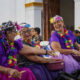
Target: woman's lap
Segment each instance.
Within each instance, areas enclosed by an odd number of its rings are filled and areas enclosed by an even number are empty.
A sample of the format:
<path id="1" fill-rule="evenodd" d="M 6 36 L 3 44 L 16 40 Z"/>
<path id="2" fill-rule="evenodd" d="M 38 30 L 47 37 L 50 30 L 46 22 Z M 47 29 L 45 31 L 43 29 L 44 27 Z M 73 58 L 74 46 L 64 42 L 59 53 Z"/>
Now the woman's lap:
<path id="1" fill-rule="evenodd" d="M 73 55 L 62 55 L 62 59 L 64 60 L 64 71 L 68 73 L 72 73 L 74 71 L 78 69 L 80 69 L 80 65 L 79 62 L 76 61 L 72 56 Z"/>
<path id="2" fill-rule="evenodd" d="M 37 79 L 38 80 L 55 80 L 53 79 L 57 78 L 58 74 L 59 71 L 54 72 L 56 71 L 50 71 L 44 66 L 46 65 L 40 64 L 35 64 L 34 65 L 30 65 L 26 66 L 29 67 L 32 71 Z"/>
<path id="3" fill-rule="evenodd" d="M 24 71 L 27 71 L 23 73 L 21 77 L 21 79 L 21 80 L 37 80 L 36 79 L 34 75 L 30 69 L 28 68 L 21 68 L 17 67 L 16 69 L 20 71 L 26 70 Z M 20 79 L 16 78 L 8 78 L 9 75 L 0 73 L 0 80 L 20 80 Z"/>

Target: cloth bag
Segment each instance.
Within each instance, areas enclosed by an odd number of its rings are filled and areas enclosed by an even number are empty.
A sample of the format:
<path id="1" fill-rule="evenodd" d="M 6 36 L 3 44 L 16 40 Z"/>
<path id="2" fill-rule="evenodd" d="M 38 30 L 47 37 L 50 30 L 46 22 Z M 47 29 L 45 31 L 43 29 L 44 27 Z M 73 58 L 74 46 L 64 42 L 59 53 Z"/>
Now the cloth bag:
<path id="1" fill-rule="evenodd" d="M 62 61 L 57 61 L 53 63 L 50 63 L 46 64 L 47 69 L 50 70 L 59 70 L 63 69 L 64 65 L 64 62 Z"/>

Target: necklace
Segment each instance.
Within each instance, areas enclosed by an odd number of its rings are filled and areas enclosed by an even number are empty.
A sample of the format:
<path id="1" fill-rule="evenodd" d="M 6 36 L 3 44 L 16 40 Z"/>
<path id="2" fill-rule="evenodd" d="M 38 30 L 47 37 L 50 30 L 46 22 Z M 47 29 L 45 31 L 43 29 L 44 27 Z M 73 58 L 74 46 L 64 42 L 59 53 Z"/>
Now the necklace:
<path id="1" fill-rule="evenodd" d="M 56 32 L 63 38 L 67 49 L 74 49 L 73 43 L 71 39 L 68 34 L 68 31 L 65 27 L 64 30 L 64 34 L 63 34 L 59 31 Z"/>
<path id="2" fill-rule="evenodd" d="M 15 68 L 13 67 L 15 67 L 17 63 L 16 54 L 17 52 L 14 46 L 14 43 L 10 43 L 10 46 L 8 42 L 8 41 L 3 33 L 1 36 L 0 34 L 0 41 L 3 45 L 6 53 L 6 55 L 8 58 L 8 63 L 9 67 Z"/>
<path id="3" fill-rule="evenodd" d="M 14 43 L 10 43 L 10 47 L 11 51 L 9 52 L 11 52 L 8 56 L 8 63 L 10 67 L 12 67 L 16 66 L 17 62 L 16 56 L 15 52 L 16 54 L 16 50 L 14 46 Z"/>
<path id="4" fill-rule="evenodd" d="M 29 43 L 29 45 L 33 46 L 31 47 L 41 48 L 40 44 L 36 44 L 34 40 L 24 40 L 25 43 Z"/>

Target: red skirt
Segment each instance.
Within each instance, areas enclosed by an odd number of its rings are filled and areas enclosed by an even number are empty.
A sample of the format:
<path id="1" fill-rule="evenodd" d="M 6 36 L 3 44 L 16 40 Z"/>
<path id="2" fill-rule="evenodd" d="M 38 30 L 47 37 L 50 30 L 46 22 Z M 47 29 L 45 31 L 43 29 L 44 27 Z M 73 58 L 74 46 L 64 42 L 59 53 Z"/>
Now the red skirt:
<path id="1" fill-rule="evenodd" d="M 17 78 L 7 78 L 9 77 L 9 73 L 8 75 L 6 74 L 4 74 L 0 73 L 0 80 L 36 80 L 35 76 L 34 75 L 30 69 L 28 68 L 21 68 L 17 67 L 16 69 L 19 71 L 21 71 L 25 70 L 27 71 L 23 73 L 21 77 L 21 79 Z"/>

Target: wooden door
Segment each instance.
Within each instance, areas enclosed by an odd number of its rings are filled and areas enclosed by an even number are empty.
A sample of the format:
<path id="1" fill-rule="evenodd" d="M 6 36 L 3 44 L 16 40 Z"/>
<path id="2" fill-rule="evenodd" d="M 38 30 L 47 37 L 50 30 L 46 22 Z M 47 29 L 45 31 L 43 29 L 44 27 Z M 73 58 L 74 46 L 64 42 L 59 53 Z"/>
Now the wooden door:
<path id="1" fill-rule="evenodd" d="M 50 36 L 51 36 L 51 32 L 53 29 L 52 24 L 49 23 L 51 22 L 49 22 L 51 17 L 57 15 L 61 14 L 60 13 L 60 0 L 43 0 L 43 11 L 44 19 L 43 17 L 44 26 L 43 30 L 45 31 L 43 31 L 44 35 L 44 40 L 49 40 Z"/>

